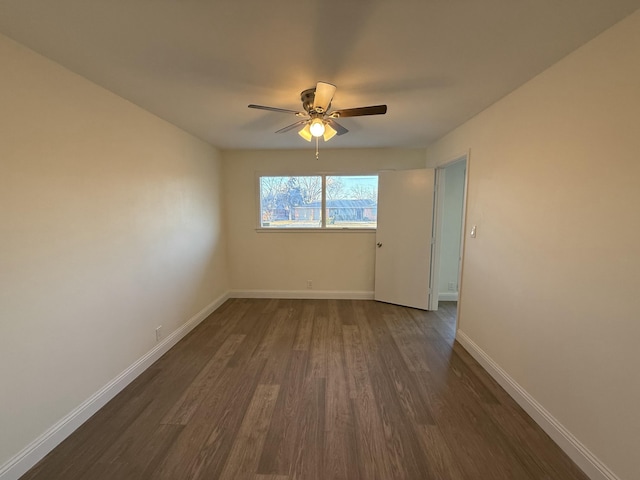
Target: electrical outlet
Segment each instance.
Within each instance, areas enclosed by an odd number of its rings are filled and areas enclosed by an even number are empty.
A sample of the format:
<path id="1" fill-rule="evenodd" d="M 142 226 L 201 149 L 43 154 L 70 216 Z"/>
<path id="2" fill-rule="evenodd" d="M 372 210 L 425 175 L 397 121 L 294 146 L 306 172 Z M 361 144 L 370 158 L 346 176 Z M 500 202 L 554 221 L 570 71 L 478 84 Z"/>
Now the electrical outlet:
<path id="1" fill-rule="evenodd" d="M 448 290 L 451 291 L 456 291 L 456 283 L 454 282 L 449 282 L 448 285 Z"/>
<path id="2" fill-rule="evenodd" d="M 162 336 L 162 326 L 158 326 L 155 331 L 156 337 L 156 341 L 157 341 L 161 340 Z"/>
<path id="3" fill-rule="evenodd" d="M 311 289 L 313 288 L 312 281 L 313 280 L 307 280 L 307 289 Z"/>

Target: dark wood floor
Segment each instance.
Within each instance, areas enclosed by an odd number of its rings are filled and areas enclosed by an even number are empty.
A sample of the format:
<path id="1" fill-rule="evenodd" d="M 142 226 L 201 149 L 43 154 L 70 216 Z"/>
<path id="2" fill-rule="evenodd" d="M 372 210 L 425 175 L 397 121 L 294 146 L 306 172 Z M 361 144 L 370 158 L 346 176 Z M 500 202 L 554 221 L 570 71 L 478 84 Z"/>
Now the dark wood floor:
<path id="1" fill-rule="evenodd" d="M 438 312 L 426 312 L 372 301 L 233 299 L 226 303 L 30 471 L 23 480 L 233 479 L 270 480 L 392 479 L 491 480 L 587 480 L 581 471 L 455 341 L 455 303 L 443 302 Z"/>

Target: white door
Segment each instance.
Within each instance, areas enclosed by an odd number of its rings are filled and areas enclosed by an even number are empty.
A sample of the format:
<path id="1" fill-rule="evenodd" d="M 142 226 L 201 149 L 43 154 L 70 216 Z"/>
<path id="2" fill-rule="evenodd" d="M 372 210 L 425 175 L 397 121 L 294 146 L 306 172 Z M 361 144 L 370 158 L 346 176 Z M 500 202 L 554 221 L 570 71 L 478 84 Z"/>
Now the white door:
<path id="1" fill-rule="evenodd" d="M 427 310 L 429 305 L 429 286 L 431 262 L 431 246 L 434 193 L 434 169 L 429 169 L 381 172 L 379 176 L 378 209 L 376 244 L 375 287 L 374 299 L 380 301 Z"/>

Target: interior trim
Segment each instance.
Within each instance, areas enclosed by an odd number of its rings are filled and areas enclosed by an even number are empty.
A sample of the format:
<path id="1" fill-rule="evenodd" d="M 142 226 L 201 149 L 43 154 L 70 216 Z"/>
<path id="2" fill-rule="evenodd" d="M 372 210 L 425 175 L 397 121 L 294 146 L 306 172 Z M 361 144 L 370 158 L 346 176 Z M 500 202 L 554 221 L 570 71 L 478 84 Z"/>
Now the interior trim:
<path id="1" fill-rule="evenodd" d="M 458 301 L 458 292 L 454 292 L 446 291 L 448 292 L 444 292 L 438 293 L 438 301 Z"/>
<path id="2" fill-rule="evenodd" d="M 622 480 L 616 475 L 548 411 L 504 370 L 466 334 L 459 329 L 456 335 L 456 339 L 508 393 L 584 472 L 591 480 Z"/>
<path id="3" fill-rule="evenodd" d="M 0 480 L 17 480 L 79 427 L 109 401 L 149 367 L 227 300 L 229 296 L 228 292 L 216 299 L 160 342 L 151 350 L 136 361 L 112 380 L 42 434 L 7 462 L 0 467 Z"/>
<path id="4" fill-rule="evenodd" d="M 228 293 L 230 298 L 268 298 L 291 299 L 343 299 L 366 300 L 374 300 L 374 291 L 349 291 L 327 290 L 232 290 Z"/>

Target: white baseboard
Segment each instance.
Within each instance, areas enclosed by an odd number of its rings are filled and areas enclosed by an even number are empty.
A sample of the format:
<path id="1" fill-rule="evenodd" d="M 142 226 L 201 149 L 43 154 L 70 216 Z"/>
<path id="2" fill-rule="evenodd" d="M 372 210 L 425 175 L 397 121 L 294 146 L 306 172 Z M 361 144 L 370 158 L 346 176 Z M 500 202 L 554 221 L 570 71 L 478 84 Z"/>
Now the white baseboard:
<path id="1" fill-rule="evenodd" d="M 617 476 L 554 417 L 504 370 L 485 352 L 462 331 L 458 330 L 455 338 L 534 420 L 586 474 L 591 480 L 621 480 Z"/>
<path id="2" fill-rule="evenodd" d="M 271 298 L 294 299 L 345 299 L 368 300 L 374 299 L 374 291 L 344 291 L 322 290 L 232 290 L 228 293 L 230 298 Z"/>
<path id="3" fill-rule="evenodd" d="M 228 291 L 208 305 L 159 343 L 150 351 L 144 355 L 102 388 L 60 420 L 7 462 L 0 467 L 0 480 L 16 480 L 25 473 L 122 390 L 221 305 L 229 298 Z"/>
<path id="4" fill-rule="evenodd" d="M 458 292 L 442 292 L 438 293 L 438 300 L 441 301 L 458 301 Z"/>

